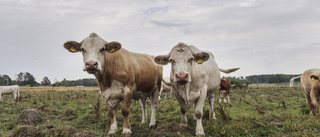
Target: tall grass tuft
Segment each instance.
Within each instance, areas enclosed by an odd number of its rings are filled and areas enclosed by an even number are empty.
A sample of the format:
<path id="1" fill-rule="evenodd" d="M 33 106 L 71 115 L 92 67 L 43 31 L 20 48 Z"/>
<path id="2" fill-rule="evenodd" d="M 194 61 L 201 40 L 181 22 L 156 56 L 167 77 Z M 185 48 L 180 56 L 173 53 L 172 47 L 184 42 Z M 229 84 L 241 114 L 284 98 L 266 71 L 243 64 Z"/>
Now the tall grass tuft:
<path id="1" fill-rule="evenodd" d="M 103 110 L 101 107 L 101 102 L 100 97 L 97 97 L 97 101 L 95 102 L 91 102 L 90 100 L 90 103 L 94 110 L 94 113 L 98 119 L 100 117 L 100 113 L 104 111 Z"/>
<path id="2" fill-rule="evenodd" d="M 224 121 L 229 122 L 229 120 L 231 120 L 229 113 L 229 110 L 228 110 L 226 105 L 223 105 L 219 103 L 218 107 L 214 110 L 216 110 L 216 113 L 218 118 L 223 120 Z"/>

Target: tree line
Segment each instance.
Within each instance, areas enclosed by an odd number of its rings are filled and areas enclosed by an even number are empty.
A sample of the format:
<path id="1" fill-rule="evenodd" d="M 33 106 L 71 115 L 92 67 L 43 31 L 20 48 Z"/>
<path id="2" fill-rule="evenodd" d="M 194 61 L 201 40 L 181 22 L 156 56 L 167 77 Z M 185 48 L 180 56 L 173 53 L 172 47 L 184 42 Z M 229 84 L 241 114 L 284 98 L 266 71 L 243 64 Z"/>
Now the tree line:
<path id="1" fill-rule="evenodd" d="M 248 88 L 248 85 L 253 83 L 257 84 L 258 83 L 265 83 L 269 84 L 280 83 L 289 83 L 290 79 L 297 76 L 301 76 L 300 75 L 286 74 L 266 74 L 262 75 L 253 75 L 245 77 L 222 77 L 228 79 L 230 82 L 234 87 L 235 88 L 240 88 L 240 89 L 244 88 Z M 296 82 L 300 82 L 300 79 L 296 79 Z"/>
<path id="2" fill-rule="evenodd" d="M 98 86 L 97 81 L 96 83 L 96 79 L 92 78 L 83 78 L 85 79 L 73 80 L 69 80 L 63 79 L 62 81 L 54 83 L 54 84 L 51 85 L 54 86 Z"/>
<path id="3" fill-rule="evenodd" d="M 17 85 L 24 86 L 28 85 L 33 86 L 41 86 L 39 85 L 46 86 L 99 86 L 94 78 L 87 78 L 76 80 L 68 80 L 64 79 L 61 81 L 55 81 L 53 84 L 49 79 L 49 78 L 45 76 L 40 83 L 36 82 L 34 76 L 28 72 L 22 73 L 24 72 L 20 72 L 20 73 L 15 75 L 16 79 L 12 79 L 7 75 L 1 75 L 0 73 L 0 85 Z M 222 77 L 230 80 L 231 84 L 235 84 L 236 88 L 246 88 L 249 84 L 254 83 L 287 83 L 291 80 L 290 79 L 300 75 L 286 74 L 265 74 L 261 75 L 252 75 L 245 77 Z M 300 82 L 300 79 L 297 79 L 296 82 Z"/>
<path id="4" fill-rule="evenodd" d="M 253 83 L 289 83 L 290 79 L 297 76 L 300 76 L 301 74 L 296 75 L 292 74 L 265 74 L 263 75 L 255 75 L 247 76 L 246 79 L 247 80 Z M 300 79 L 295 80 L 298 82 L 300 82 Z"/>
<path id="5" fill-rule="evenodd" d="M 61 81 L 55 81 L 53 84 L 46 75 L 39 84 L 35 79 L 33 75 L 28 72 L 22 73 L 24 72 L 20 72 L 20 73 L 15 75 L 16 78 L 15 79 L 11 79 L 8 75 L 1 75 L 0 73 L 0 86 L 10 85 L 29 86 L 98 86 L 97 82 L 96 81 L 94 78 L 87 78 L 76 80 L 68 80 L 64 79 Z"/>

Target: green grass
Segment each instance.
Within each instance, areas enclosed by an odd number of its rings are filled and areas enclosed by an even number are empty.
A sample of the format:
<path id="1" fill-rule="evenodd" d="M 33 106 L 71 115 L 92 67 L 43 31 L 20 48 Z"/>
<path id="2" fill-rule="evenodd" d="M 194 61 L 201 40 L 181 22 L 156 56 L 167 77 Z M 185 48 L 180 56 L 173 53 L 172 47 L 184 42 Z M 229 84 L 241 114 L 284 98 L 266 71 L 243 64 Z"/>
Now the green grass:
<path id="1" fill-rule="evenodd" d="M 215 105 L 214 103 L 217 120 L 209 119 L 207 115 L 209 108 L 208 101 L 205 102 L 204 111 L 203 124 L 206 136 L 320 136 L 320 115 L 310 116 L 303 93 L 300 86 L 296 84 L 292 89 L 287 85 L 275 84 L 273 85 L 252 85 L 247 89 L 235 89 L 231 90 L 230 101 L 232 102 L 228 104 L 223 103 L 220 107 L 218 103 L 218 93 L 215 94 Z M 37 109 L 41 111 L 43 118 L 42 122 L 30 124 L 39 129 L 44 136 L 106 136 L 110 123 L 105 103 L 99 95 L 98 88 L 82 88 L 68 87 L 70 88 L 35 87 L 29 88 L 21 87 L 20 90 L 22 96 L 22 100 L 16 103 L 11 95 L 4 96 L 4 102 L 0 104 L 0 136 L 9 136 L 15 129 L 25 125 L 19 121 L 19 117 L 22 111 L 26 109 Z M 149 129 L 148 124 L 141 124 L 141 113 L 140 102 L 132 100 L 132 107 L 130 115 L 130 120 L 133 136 L 195 136 L 195 131 L 196 123 L 193 119 L 193 107 L 187 111 L 188 127 L 184 128 L 179 127 L 180 117 L 180 107 L 174 96 L 158 101 L 157 122 L 157 129 Z M 118 126 L 118 131 L 116 136 L 121 136 L 123 121 L 120 108 L 118 110 L 117 116 Z M 148 99 L 147 104 L 148 120 L 150 120 L 151 113 L 150 102 Z M 219 114 L 218 109 L 219 107 L 224 110 L 225 115 Z M 227 120 L 222 118 L 227 116 Z"/>

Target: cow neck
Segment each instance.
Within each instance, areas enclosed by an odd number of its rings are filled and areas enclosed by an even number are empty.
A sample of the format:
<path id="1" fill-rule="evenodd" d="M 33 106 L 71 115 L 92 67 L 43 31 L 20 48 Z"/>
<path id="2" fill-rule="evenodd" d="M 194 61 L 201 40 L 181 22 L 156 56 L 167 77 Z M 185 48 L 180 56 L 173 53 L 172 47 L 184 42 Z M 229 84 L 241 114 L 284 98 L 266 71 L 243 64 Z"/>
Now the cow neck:
<path id="1" fill-rule="evenodd" d="M 123 59 L 125 58 L 124 56 L 128 54 L 126 50 L 125 49 L 121 49 L 117 52 L 113 53 L 107 53 L 105 54 L 105 58 L 103 70 L 102 72 L 97 74 L 96 76 L 97 82 L 98 80 L 99 86 L 101 91 L 105 91 L 107 89 L 111 87 L 113 81 L 115 80 L 124 84 L 125 85 L 127 84 L 126 79 L 124 79 L 124 77 L 121 72 L 125 71 L 126 67 L 127 68 L 124 63 L 126 60 Z"/>

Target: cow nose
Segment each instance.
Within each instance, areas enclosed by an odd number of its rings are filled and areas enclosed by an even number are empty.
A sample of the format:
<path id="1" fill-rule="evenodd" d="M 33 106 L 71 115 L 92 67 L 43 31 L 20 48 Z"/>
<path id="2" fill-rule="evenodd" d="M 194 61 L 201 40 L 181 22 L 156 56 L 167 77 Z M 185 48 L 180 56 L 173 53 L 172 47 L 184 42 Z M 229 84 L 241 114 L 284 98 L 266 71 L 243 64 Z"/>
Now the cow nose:
<path id="1" fill-rule="evenodd" d="M 95 61 L 89 61 L 85 63 L 86 68 L 90 70 L 91 69 L 97 69 L 98 63 Z"/>
<path id="2" fill-rule="evenodd" d="M 179 73 L 175 75 L 176 80 L 178 83 L 185 84 L 188 82 L 189 77 L 188 73 L 180 72 Z"/>

